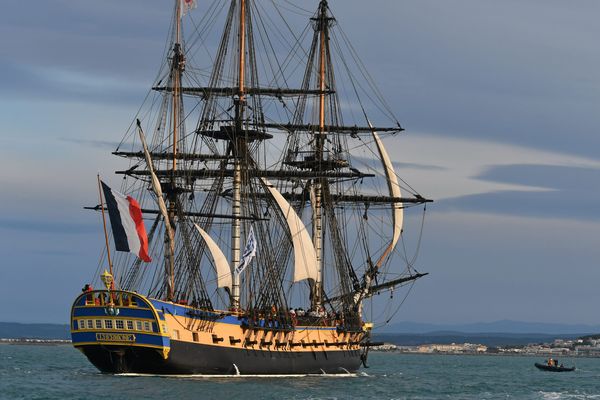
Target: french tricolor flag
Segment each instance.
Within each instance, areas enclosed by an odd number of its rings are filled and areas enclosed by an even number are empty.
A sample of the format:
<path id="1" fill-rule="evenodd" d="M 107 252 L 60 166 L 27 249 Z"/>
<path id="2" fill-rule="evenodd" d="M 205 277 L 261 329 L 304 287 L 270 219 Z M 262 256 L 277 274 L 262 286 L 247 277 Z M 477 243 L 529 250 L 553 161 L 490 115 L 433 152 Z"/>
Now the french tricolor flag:
<path id="1" fill-rule="evenodd" d="M 146 262 L 151 262 L 148 252 L 148 239 L 143 221 L 141 208 L 138 202 L 130 196 L 126 196 L 110 188 L 103 182 L 101 182 L 104 195 L 111 223 L 116 250 L 121 251 L 134 253 L 141 259 Z"/>

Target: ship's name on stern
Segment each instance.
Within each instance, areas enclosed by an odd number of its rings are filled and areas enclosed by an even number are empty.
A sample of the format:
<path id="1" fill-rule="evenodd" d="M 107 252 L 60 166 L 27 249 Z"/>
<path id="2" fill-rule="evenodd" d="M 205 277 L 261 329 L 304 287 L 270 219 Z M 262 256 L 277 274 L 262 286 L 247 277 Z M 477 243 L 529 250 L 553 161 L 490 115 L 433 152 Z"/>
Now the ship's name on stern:
<path id="1" fill-rule="evenodd" d="M 135 342 L 135 338 L 136 339 L 134 334 L 124 334 L 102 333 L 96 333 L 96 339 L 97 341 L 108 342 Z"/>

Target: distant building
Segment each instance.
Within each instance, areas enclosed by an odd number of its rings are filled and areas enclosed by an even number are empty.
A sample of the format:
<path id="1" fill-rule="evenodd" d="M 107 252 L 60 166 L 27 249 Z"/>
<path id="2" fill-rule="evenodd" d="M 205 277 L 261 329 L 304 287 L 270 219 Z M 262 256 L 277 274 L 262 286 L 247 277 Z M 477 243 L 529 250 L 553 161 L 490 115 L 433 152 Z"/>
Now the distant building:
<path id="1" fill-rule="evenodd" d="M 417 352 L 422 353 L 451 353 L 455 354 L 472 353 L 485 353 L 487 350 L 487 346 L 479 344 L 475 344 L 467 343 L 459 344 L 454 343 L 450 344 L 431 344 L 421 345 L 417 347 Z"/>

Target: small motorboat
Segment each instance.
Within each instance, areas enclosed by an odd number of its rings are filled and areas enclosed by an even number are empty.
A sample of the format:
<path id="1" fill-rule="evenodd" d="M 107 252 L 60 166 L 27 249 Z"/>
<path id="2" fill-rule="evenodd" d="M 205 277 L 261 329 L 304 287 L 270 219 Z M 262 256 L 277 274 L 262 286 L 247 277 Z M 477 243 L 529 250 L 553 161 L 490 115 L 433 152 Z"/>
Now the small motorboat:
<path id="1" fill-rule="evenodd" d="M 547 371 L 558 372 L 570 372 L 575 370 L 575 367 L 569 367 L 550 365 L 547 364 L 535 363 L 535 365 L 538 369 Z"/>

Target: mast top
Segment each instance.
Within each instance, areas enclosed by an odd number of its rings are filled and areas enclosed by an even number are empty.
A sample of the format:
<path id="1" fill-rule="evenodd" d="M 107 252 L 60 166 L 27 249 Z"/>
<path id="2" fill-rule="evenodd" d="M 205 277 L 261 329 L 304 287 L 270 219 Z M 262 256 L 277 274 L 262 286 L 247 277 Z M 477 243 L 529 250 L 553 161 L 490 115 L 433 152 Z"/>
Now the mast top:
<path id="1" fill-rule="evenodd" d="M 328 16 L 327 10 L 329 9 L 327 0 L 321 0 L 321 1 L 319 5 L 319 12 L 318 17 L 312 17 L 311 20 L 316 22 L 323 21 L 330 22 L 335 21 L 335 18 L 331 16 Z M 315 29 L 318 30 L 319 28 L 318 23 Z"/>

